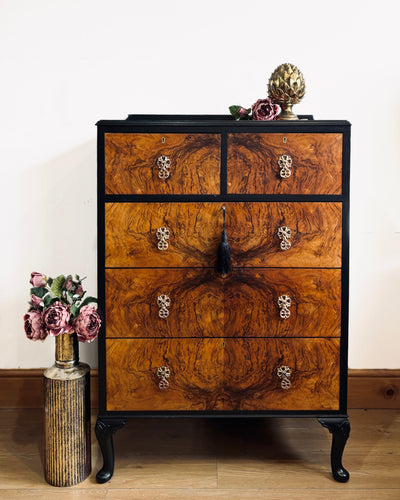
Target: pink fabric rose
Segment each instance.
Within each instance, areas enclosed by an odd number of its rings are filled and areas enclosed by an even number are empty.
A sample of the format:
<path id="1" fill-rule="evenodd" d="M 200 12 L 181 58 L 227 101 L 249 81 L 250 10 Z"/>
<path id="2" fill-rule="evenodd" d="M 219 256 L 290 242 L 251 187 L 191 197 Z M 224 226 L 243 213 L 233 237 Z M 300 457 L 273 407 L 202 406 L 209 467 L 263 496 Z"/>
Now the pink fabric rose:
<path id="1" fill-rule="evenodd" d="M 274 120 L 279 112 L 279 107 L 276 103 L 275 105 L 269 97 L 265 99 L 260 99 L 255 102 L 252 106 L 252 120 L 269 121 Z"/>
<path id="2" fill-rule="evenodd" d="M 31 275 L 30 283 L 34 286 L 32 287 L 40 287 L 45 285 L 46 284 L 45 275 L 44 275 L 41 273 L 36 272 L 32 272 Z"/>
<path id="3" fill-rule="evenodd" d="M 42 299 L 41 298 L 36 296 L 37 295 L 31 295 L 31 302 L 32 306 L 38 309 L 39 308 L 41 308 Z"/>
<path id="4" fill-rule="evenodd" d="M 39 340 L 44 341 L 47 335 L 42 319 L 42 316 L 40 312 L 35 310 L 32 310 L 25 314 L 23 320 L 24 318 L 24 327 L 27 338 L 34 341 Z"/>
<path id="5" fill-rule="evenodd" d="M 249 111 L 247 109 L 243 107 L 239 107 L 238 111 L 237 111 L 239 115 L 240 119 L 241 117 L 242 119 L 247 117 L 249 113 Z"/>
<path id="6" fill-rule="evenodd" d="M 92 342 L 97 336 L 101 325 L 101 321 L 96 309 L 92 306 L 88 305 L 83 307 L 80 311 L 79 315 L 74 321 L 74 326 L 77 337 L 80 342 Z"/>
<path id="7" fill-rule="evenodd" d="M 73 281 L 71 276 L 69 276 L 66 282 L 65 287 L 67 291 L 68 291 L 72 290 L 73 286 Z"/>
<path id="8" fill-rule="evenodd" d="M 57 301 L 47 309 L 43 312 L 43 319 L 48 335 L 53 336 L 57 336 L 61 334 L 68 333 L 72 333 L 73 327 L 69 324 L 70 318 L 70 313 L 67 307 L 60 303 L 62 302 Z"/>

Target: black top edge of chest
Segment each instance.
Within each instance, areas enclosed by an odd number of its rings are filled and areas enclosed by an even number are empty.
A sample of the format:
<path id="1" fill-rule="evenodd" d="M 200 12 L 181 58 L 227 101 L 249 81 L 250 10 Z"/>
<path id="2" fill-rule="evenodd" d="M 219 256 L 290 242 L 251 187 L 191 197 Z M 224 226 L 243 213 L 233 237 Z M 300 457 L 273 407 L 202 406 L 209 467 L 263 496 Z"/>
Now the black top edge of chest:
<path id="1" fill-rule="evenodd" d="M 139 130 L 143 132 L 150 130 L 170 131 L 191 130 L 200 132 L 215 129 L 221 132 L 239 131 L 244 132 L 258 132 L 262 131 L 269 132 L 307 132 L 342 131 L 351 125 L 347 120 L 314 120 L 312 115 L 299 115 L 299 120 L 291 121 L 260 121 L 242 120 L 238 121 L 229 115 L 145 115 L 128 115 L 127 120 L 100 120 L 96 124 L 99 128 L 104 130 L 111 129 L 116 132 L 133 131 Z"/>

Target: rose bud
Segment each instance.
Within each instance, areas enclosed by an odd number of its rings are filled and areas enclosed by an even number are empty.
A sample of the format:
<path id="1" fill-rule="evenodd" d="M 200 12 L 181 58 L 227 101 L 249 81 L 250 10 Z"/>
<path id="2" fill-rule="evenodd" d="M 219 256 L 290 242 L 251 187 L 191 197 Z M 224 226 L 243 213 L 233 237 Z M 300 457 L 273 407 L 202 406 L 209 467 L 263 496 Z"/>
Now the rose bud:
<path id="1" fill-rule="evenodd" d="M 41 308 L 43 302 L 41 298 L 36 296 L 37 295 L 31 295 L 31 302 L 32 306 L 38 309 L 39 308 Z"/>
<path id="2" fill-rule="evenodd" d="M 41 287 L 45 285 L 46 284 L 45 275 L 41 274 L 43 273 L 32 272 L 31 275 L 30 283 L 34 286 L 32 287 Z"/>

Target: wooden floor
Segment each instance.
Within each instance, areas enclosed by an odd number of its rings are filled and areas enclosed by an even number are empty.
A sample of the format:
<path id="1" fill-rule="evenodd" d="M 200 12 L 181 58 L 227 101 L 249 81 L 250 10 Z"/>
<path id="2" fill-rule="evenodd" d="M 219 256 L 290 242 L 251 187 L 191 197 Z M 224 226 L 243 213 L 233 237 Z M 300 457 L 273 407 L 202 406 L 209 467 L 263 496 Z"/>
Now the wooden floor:
<path id="1" fill-rule="evenodd" d="M 0 499 L 24 498 L 41 499 L 150 499 L 157 500 L 204 499 L 255 500 L 262 499 L 309 500 L 320 499 L 363 500 L 400 499 L 400 410 L 350 410 L 351 434 L 345 451 L 343 463 L 352 476 L 347 484 L 336 483 L 330 475 L 329 456 L 331 439 L 329 433 L 313 419 L 224 420 L 214 419 L 145 419 L 129 420 L 127 426 L 115 434 L 116 466 L 114 477 L 104 486 L 96 483 L 95 474 L 101 465 L 101 459 L 93 431 L 93 472 L 87 480 L 77 486 L 68 488 L 55 488 L 46 483 L 43 476 L 43 415 L 40 409 L 2 409 L 0 413 Z"/>

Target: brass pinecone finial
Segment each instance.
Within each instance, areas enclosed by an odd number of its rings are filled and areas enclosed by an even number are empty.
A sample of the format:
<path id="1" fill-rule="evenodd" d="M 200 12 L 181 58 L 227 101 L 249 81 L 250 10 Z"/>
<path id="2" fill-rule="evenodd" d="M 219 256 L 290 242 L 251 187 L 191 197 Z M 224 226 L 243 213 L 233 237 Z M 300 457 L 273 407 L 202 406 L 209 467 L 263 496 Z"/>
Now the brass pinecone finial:
<path id="1" fill-rule="evenodd" d="M 282 111 L 277 119 L 280 120 L 296 120 L 299 118 L 292 111 L 292 106 L 300 101 L 305 96 L 305 82 L 302 74 L 298 68 L 294 65 L 289 63 L 285 63 L 277 67 L 271 75 L 268 84 L 268 93 L 274 103 L 281 105 Z"/>

